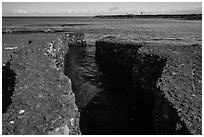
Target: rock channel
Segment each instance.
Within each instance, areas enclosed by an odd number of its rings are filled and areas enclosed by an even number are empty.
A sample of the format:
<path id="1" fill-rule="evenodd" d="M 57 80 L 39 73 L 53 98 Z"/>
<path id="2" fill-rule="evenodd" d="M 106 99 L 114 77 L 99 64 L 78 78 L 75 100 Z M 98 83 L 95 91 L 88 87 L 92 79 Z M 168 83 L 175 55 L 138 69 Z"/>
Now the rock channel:
<path id="1" fill-rule="evenodd" d="M 201 45 L 169 45 L 152 42 L 137 42 L 110 36 L 96 41 L 96 47 L 95 56 L 96 60 L 103 72 L 119 81 L 120 87 L 122 84 L 131 85 L 131 92 L 127 92 L 132 100 L 138 99 L 137 95 L 139 95 L 140 100 L 135 101 L 141 114 L 135 114 L 136 117 L 144 116 L 143 125 L 130 125 L 130 127 L 141 128 L 145 133 L 150 134 L 202 134 L 202 124 L 201 120 L 202 104 L 202 88 L 201 68 L 202 60 Z M 24 47 L 17 49 L 11 56 L 11 60 L 4 65 L 2 69 L 3 79 L 3 101 L 2 134 L 61 134 L 72 135 L 81 134 L 79 126 L 79 121 L 80 115 L 75 99 L 75 95 L 72 90 L 71 79 L 63 74 L 69 70 L 65 70 L 66 62 L 67 53 L 69 52 L 69 46 L 83 46 L 87 44 L 83 39 L 85 34 L 68 33 L 48 43 L 44 43 L 36 41 L 29 41 L 29 44 Z M 93 122 L 82 117 L 83 132 L 90 126 L 95 126 L 85 124 Z M 109 124 L 110 128 L 115 128 Z M 137 121 L 132 123 L 137 124 Z"/>

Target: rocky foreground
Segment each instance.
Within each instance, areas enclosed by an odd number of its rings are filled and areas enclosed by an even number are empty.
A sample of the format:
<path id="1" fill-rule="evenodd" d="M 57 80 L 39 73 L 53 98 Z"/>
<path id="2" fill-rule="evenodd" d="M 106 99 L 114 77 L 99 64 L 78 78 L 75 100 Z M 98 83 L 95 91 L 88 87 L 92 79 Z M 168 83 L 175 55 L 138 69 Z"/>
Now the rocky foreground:
<path id="1" fill-rule="evenodd" d="M 56 135 L 60 134 L 71 135 L 81 134 L 79 127 L 79 118 L 80 114 L 75 103 L 75 96 L 72 90 L 71 81 L 68 77 L 64 75 L 64 58 L 69 50 L 69 45 L 84 45 L 85 41 L 83 40 L 84 34 L 78 34 L 70 33 L 59 37 L 49 43 L 45 42 L 44 43 L 37 41 L 29 41 L 28 45 L 17 49 L 11 56 L 11 59 L 2 67 L 3 73 L 3 109 L 2 126 L 2 134 L 22 134 L 52 134 Z M 12 100 L 8 100 L 12 97 Z"/>
<path id="2" fill-rule="evenodd" d="M 154 126 L 156 134 L 202 134 L 202 76 L 201 78 L 202 70 L 202 54 L 201 45 L 196 44 L 194 45 L 170 45 L 152 42 L 137 42 L 114 37 L 113 35 L 96 41 L 96 58 L 99 64 L 103 69 L 106 72 L 121 78 L 130 78 L 133 84 L 144 91 L 144 101 L 151 101 L 154 105 L 154 109 L 152 113 L 152 117 L 154 122 Z"/>

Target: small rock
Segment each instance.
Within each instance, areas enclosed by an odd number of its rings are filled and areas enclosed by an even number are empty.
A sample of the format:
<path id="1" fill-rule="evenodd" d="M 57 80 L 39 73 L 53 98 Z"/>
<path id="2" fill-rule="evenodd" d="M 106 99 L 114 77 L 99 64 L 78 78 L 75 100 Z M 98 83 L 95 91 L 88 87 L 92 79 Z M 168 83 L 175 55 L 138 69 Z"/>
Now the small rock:
<path id="1" fill-rule="evenodd" d="M 74 126 L 74 118 L 71 118 L 70 121 L 71 122 L 71 126 Z"/>
<path id="2" fill-rule="evenodd" d="M 19 113 L 21 114 L 25 112 L 25 110 L 20 110 Z"/>
<path id="3" fill-rule="evenodd" d="M 13 122 L 15 121 L 10 121 L 11 124 L 15 123 Z"/>

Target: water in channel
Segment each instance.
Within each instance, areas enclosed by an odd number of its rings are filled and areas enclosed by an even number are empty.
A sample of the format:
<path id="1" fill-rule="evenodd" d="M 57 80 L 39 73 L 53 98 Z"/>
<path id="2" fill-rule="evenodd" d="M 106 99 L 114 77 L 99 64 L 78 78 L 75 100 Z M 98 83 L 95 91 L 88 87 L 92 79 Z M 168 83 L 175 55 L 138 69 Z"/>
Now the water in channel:
<path id="1" fill-rule="evenodd" d="M 146 135 L 150 134 L 154 134 L 154 128 L 152 118 L 153 103 L 151 102 L 144 101 L 143 96 L 141 89 L 135 88 L 133 86 L 131 80 L 119 78 L 114 77 L 109 74 L 104 73 L 98 65 L 95 59 L 95 47 L 93 46 L 82 47 L 70 46 L 70 50 L 68 55 L 66 56 L 65 67 L 65 74 L 71 78 L 72 82 L 72 87 L 74 92 L 76 96 L 76 102 L 79 108 L 81 114 L 80 119 L 80 127 L 82 134 L 87 135 L 133 135 L 142 134 Z"/>

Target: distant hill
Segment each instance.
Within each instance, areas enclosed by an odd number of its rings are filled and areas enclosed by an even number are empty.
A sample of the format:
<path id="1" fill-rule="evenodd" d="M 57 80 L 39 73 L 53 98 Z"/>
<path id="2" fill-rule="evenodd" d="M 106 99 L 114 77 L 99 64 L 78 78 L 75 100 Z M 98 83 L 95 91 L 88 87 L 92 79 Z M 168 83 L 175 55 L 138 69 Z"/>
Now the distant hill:
<path id="1" fill-rule="evenodd" d="M 139 15 L 127 14 L 125 15 L 99 15 L 94 17 L 97 18 L 112 18 L 116 19 L 127 18 L 171 18 L 176 19 L 191 20 L 202 20 L 202 14 L 165 14 L 149 15 Z"/>

